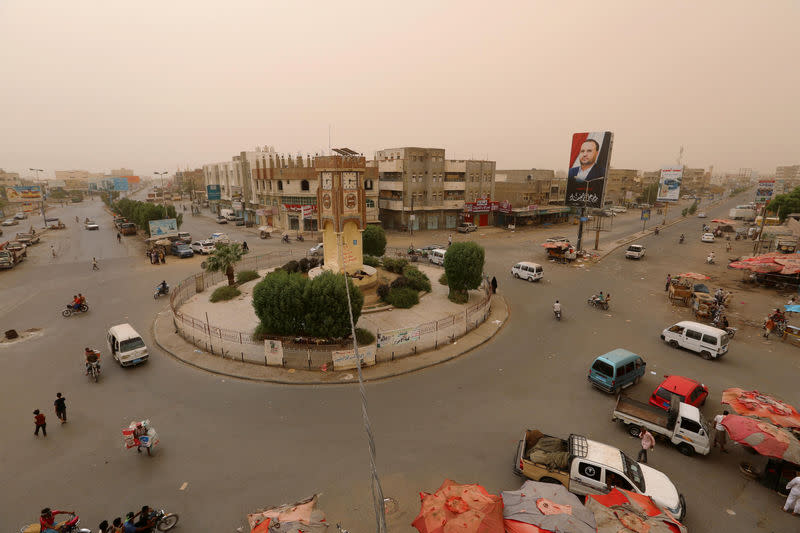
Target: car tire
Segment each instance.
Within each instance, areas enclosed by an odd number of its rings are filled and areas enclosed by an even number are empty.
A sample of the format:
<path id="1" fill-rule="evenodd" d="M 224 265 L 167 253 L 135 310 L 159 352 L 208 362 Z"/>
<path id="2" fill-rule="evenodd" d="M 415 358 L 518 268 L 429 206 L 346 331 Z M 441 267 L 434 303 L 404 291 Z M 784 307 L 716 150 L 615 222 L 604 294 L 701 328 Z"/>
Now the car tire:
<path id="1" fill-rule="evenodd" d="M 537 280 L 534 277 L 530 276 L 526 279 L 530 282 L 534 282 Z"/>
<path id="2" fill-rule="evenodd" d="M 512 275 L 517 279 L 521 278 L 520 277 L 519 274 L 515 273 Z M 432 259 L 431 262 L 433 262 Z"/>
<path id="3" fill-rule="evenodd" d="M 682 443 L 677 446 L 680 453 L 688 457 L 692 456 L 694 453 L 694 448 L 690 445 L 687 443 Z"/>
<path id="4" fill-rule="evenodd" d="M 641 428 L 634 424 L 632 424 L 628 426 L 628 431 L 629 435 L 638 439 L 641 432 Z"/>
<path id="5" fill-rule="evenodd" d="M 678 342 L 674 340 L 670 340 L 668 343 L 670 347 L 675 348 L 679 348 L 679 346 Z"/>

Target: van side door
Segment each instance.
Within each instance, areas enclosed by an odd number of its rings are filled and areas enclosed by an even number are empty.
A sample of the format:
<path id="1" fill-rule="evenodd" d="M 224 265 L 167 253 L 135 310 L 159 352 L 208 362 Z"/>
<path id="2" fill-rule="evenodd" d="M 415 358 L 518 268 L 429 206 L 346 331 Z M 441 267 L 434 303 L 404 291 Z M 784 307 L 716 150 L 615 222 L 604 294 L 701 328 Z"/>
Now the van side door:
<path id="1" fill-rule="evenodd" d="M 695 351 L 701 351 L 701 343 L 702 335 L 698 332 L 689 328 L 687 328 L 685 332 L 685 341 L 684 346 L 691 349 Z"/>

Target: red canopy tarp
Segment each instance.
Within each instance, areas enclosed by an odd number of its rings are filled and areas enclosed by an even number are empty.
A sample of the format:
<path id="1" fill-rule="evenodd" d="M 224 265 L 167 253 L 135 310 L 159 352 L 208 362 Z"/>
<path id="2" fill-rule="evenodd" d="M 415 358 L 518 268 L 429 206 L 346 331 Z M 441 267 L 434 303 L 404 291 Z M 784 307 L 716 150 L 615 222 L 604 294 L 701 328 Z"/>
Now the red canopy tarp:
<path id="1" fill-rule="evenodd" d="M 541 246 L 547 249 L 566 249 L 571 247 L 571 244 L 567 242 L 561 241 L 557 242 L 543 243 Z"/>
<path id="2" fill-rule="evenodd" d="M 722 396 L 722 403 L 730 406 L 737 414 L 764 419 L 780 427 L 800 428 L 800 413 L 792 406 L 771 396 L 754 391 L 748 391 L 738 388 L 730 388 L 723 391 Z"/>
<path id="3" fill-rule="evenodd" d="M 597 526 L 597 533 L 617 533 L 623 531 L 658 533 L 687 533 L 688 530 L 667 511 L 658 507 L 650 497 L 614 487 L 607 495 L 587 495 L 586 500 L 586 507 L 594 513 Z"/>
<path id="4" fill-rule="evenodd" d="M 752 448 L 760 454 L 769 457 L 781 459 L 796 465 L 800 465 L 800 442 L 787 430 L 757 419 L 738 415 L 726 415 L 721 422 L 726 429 L 732 440 Z"/>
<path id="5" fill-rule="evenodd" d="M 434 494 L 420 493 L 421 501 L 421 511 L 411 524 L 421 533 L 448 533 L 452 531 L 463 533 L 504 533 L 503 518 L 503 502 L 500 496 L 491 494 L 482 486 L 475 484 L 462 485 L 446 479 Z"/>
<path id="6" fill-rule="evenodd" d="M 744 269 L 759 273 L 777 273 L 787 275 L 791 275 L 800 273 L 800 256 L 783 254 L 779 252 L 773 252 L 743 259 L 729 263 L 729 268 Z"/>
<path id="7" fill-rule="evenodd" d="M 714 219 L 710 222 L 728 225 L 735 225 L 737 222 L 733 220 L 721 219 Z"/>

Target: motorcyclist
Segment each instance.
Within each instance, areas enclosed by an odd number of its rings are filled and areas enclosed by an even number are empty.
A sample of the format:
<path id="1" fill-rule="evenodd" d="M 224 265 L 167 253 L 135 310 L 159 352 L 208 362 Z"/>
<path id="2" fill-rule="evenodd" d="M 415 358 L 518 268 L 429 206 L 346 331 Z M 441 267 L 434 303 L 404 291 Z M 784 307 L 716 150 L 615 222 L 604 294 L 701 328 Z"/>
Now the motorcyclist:
<path id="1" fill-rule="evenodd" d="M 75 515 L 75 511 L 70 511 L 52 510 L 47 507 L 41 510 L 41 515 L 39 520 L 42 533 L 57 532 L 61 530 L 62 525 L 55 525 L 55 516 L 59 514 L 68 514 Z"/>
<path id="2" fill-rule="evenodd" d="M 86 346 L 85 351 L 85 355 L 86 360 L 85 362 L 87 376 L 88 375 L 91 364 L 97 364 L 98 370 L 100 365 L 100 352 L 92 349 Z"/>
<path id="3" fill-rule="evenodd" d="M 655 235 L 658 235 L 660 230 L 658 226 L 656 226 L 654 230 Z"/>
<path id="4" fill-rule="evenodd" d="M 778 308 L 776 308 L 774 312 L 770 317 L 775 323 L 785 322 L 786 320 L 785 314 Z"/>
<path id="5" fill-rule="evenodd" d="M 680 240 L 679 238 L 680 243 L 683 243 L 685 239 L 685 235 L 682 233 L 680 236 Z"/>
<path id="6" fill-rule="evenodd" d="M 80 298 L 76 295 L 73 296 L 73 301 L 71 305 L 72 309 L 76 311 L 80 310 L 80 307 L 81 303 Z"/>
<path id="7" fill-rule="evenodd" d="M 711 251 L 707 257 L 707 263 L 709 264 L 713 264 L 715 260 L 715 255 L 713 251 Z"/>
<path id="8" fill-rule="evenodd" d="M 554 314 L 559 314 L 561 311 L 561 305 L 557 299 L 553 305 L 553 308 Z"/>
<path id="9" fill-rule="evenodd" d="M 167 295 L 168 286 L 165 280 L 162 280 L 161 284 L 158 286 L 158 290 L 159 294 L 163 295 Z"/>

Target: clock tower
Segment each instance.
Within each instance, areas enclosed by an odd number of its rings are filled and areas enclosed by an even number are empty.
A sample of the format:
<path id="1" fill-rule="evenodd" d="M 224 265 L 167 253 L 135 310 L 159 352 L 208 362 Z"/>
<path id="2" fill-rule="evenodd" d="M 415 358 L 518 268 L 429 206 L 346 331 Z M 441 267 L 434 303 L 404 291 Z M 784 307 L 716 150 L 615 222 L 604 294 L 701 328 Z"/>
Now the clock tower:
<path id="1" fill-rule="evenodd" d="M 366 225 L 366 215 L 365 196 L 363 179 L 366 167 L 366 158 L 349 149 L 333 149 L 338 155 L 315 157 L 315 168 L 319 178 L 318 199 L 318 219 L 319 227 L 323 235 L 324 269 L 340 273 L 344 271 L 351 275 L 363 269 L 362 233 Z"/>

